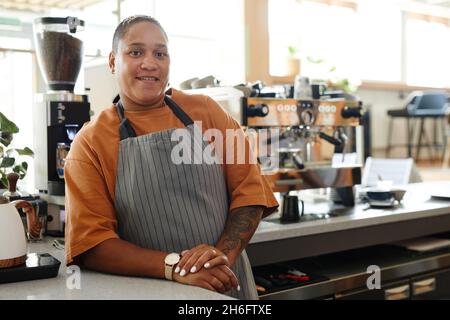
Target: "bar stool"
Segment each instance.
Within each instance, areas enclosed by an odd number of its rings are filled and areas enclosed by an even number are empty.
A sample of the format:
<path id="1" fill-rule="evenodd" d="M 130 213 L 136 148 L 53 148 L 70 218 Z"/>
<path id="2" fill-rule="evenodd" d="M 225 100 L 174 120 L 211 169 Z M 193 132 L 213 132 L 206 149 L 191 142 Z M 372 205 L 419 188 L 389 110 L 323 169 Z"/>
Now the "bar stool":
<path id="1" fill-rule="evenodd" d="M 388 110 L 387 114 L 390 118 L 388 133 L 388 138 L 386 152 L 386 156 L 389 156 L 392 145 L 392 136 L 393 122 L 394 118 L 405 118 L 407 122 L 407 153 L 408 157 L 412 157 L 412 152 L 414 133 L 414 123 L 410 120 L 419 120 L 420 127 L 415 160 L 419 159 L 421 147 L 426 146 L 431 151 L 433 147 L 444 147 L 446 124 L 445 122 L 447 115 L 449 96 L 443 92 L 429 92 L 415 91 L 408 98 L 408 103 L 404 109 Z M 425 131 L 425 119 L 434 119 L 433 141 L 431 142 Z M 438 143 L 438 127 L 439 121 L 441 124 L 441 132 L 443 143 L 441 144 Z M 428 140 L 426 144 L 423 143 L 424 140 Z M 430 152 L 431 158 L 433 158 L 432 152 Z"/>

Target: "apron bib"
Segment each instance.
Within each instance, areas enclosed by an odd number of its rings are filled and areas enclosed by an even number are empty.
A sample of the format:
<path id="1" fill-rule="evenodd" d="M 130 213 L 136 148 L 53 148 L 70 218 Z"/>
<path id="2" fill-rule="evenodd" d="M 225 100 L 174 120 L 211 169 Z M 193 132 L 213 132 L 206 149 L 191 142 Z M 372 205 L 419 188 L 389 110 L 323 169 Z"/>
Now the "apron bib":
<path id="1" fill-rule="evenodd" d="M 172 163 L 171 154 L 172 150 L 179 142 L 170 140 L 174 129 L 137 136 L 129 121 L 125 118 L 122 104 L 118 100 L 116 107 L 120 120 L 120 140 L 115 191 L 115 206 L 118 223 L 118 231 L 120 238 L 141 247 L 166 252 L 180 252 L 204 243 L 214 246 L 223 232 L 229 209 L 228 193 L 221 165 L 210 161 L 203 161 L 199 164 Z M 250 264 L 244 249 L 232 268 L 239 280 L 241 291 L 233 289 L 225 294 L 240 299 L 258 299 Z M 191 118 L 170 98 L 166 95 L 165 102 L 178 119 L 185 125 L 191 136 L 191 154 L 201 146 L 202 151 L 206 146 L 199 128 L 195 126 Z"/>

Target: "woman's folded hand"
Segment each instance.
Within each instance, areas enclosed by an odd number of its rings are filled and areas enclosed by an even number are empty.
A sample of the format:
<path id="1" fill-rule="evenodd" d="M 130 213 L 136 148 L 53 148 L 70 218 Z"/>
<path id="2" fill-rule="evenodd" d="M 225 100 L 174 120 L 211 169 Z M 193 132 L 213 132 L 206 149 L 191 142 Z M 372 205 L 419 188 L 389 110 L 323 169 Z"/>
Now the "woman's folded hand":
<path id="1" fill-rule="evenodd" d="M 225 265 L 231 267 L 228 257 L 220 250 L 212 246 L 206 244 L 202 244 L 188 250 L 181 252 L 182 257 L 175 270 L 175 273 L 179 273 L 181 277 L 189 273 L 194 273 L 198 271 L 203 268 L 211 268 L 220 265 Z"/>
<path id="2" fill-rule="evenodd" d="M 185 284 L 201 287 L 215 292 L 224 293 L 229 291 L 234 288 L 240 290 L 237 278 L 233 272 L 228 266 L 224 265 L 218 265 L 218 266 L 207 268 L 209 269 L 202 268 L 198 271 L 194 273 L 190 273 L 183 276 L 179 275 L 181 274 L 174 273 L 173 277 L 174 281 Z"/>

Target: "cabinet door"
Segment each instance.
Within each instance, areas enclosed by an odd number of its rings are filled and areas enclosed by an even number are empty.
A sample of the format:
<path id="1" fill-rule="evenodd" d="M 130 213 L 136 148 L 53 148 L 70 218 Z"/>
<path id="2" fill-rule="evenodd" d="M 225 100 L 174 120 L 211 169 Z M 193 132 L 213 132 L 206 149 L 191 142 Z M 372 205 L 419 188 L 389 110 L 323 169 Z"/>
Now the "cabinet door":
<path id="1" fill-rule="evenodd" d="M 364 289 L 360 290 L 356 290 L 344 293 L 339 293 L 335 295 L 335 299 L 338 300 L 383 300 L 384 298 L 384 291 L 381 289 L 377 289 L 371 290 L 367 289 Z"/>
<path id="2" fill-rule="evenodd" d="M 425 300 L 450 299 L 450 269 L 447 269 L 411 278 L 411 283 L 412 299 L 417 300 Z"/>

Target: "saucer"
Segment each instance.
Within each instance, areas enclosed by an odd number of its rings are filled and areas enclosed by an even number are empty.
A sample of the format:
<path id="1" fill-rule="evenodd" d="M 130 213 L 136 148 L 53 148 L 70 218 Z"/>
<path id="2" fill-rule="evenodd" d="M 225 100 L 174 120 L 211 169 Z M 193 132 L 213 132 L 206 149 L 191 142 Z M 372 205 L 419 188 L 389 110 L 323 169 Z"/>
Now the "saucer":
<path id="1" fill-rule="evenodd" d="M 397 201 L 393 198 L 392 198 L 388 200 L 370 200 L 369 198 L 368 203 L 369 203 L 371 207 L 394 207 L 397 203 Z"/>

